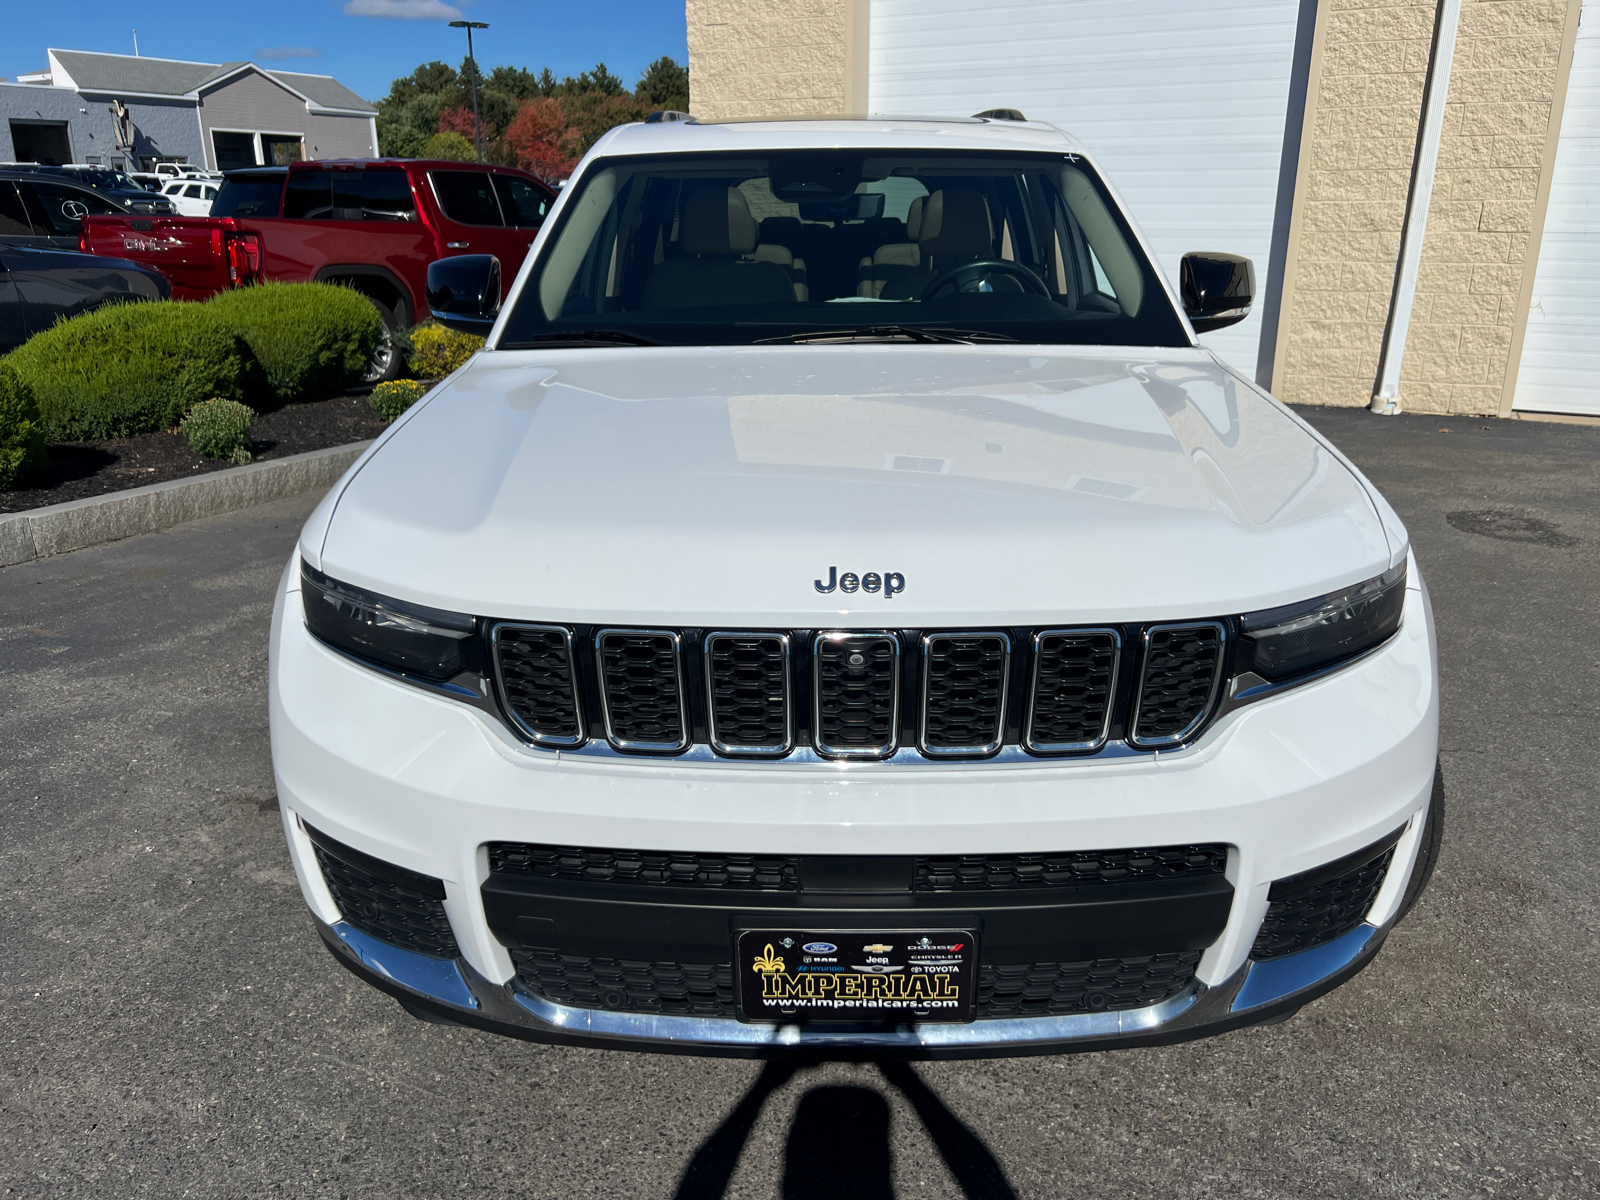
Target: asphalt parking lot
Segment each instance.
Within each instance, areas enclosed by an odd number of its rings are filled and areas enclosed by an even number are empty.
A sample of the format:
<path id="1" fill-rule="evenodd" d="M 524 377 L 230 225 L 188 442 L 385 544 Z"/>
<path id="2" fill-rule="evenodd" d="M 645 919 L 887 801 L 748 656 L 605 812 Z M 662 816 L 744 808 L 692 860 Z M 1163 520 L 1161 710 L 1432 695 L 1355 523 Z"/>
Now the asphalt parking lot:
<path id="1" fill-rule="evenodd" d="M 265 656 L 272 590 L 311 497 L 0 571 L 0 1189 L 22 1197 L 1010 1197 L 1578 1197 L 1600 1195 L 1600 1009 L 1593 975 L 1600 935 L 1600 703 L 1600 428 L 1521 422 L 1307 412 L 1384 490 L 1408 523 L 1436 608 L 1443 666 L 1447 834 L 1433 888 L 1368 971 L 1286 1023 L 1180 1046 L 1092 1055 L 889 1067 L 831 1064 L 795 1071 L 755 1063 L 542 1047 L 420 1022 L 334 965 L 304 912 L 282 842 L 267 745 Z"/>

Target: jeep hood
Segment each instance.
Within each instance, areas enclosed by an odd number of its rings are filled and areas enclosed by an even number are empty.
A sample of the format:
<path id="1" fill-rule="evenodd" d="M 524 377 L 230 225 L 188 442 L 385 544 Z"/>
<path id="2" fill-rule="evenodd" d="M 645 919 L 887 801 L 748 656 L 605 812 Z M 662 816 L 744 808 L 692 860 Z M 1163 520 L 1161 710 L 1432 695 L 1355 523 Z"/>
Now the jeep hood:
<path id="1" fill-rule="evenodd" d="M 514 619 L 688 626 L 897 627 L 1107 622 L 1220 616 L 1307 598 L 1380 573 L 1399 555 L 1361 481 L 1305 427 L 1199 350 L 863 345 L 489 352 L 425 399 L 374 448 L 302 537 L 302 553 L 335 578 L 450 610 Z M 831 572 L 903 576 L 902 593 L 818 591 Z"/>

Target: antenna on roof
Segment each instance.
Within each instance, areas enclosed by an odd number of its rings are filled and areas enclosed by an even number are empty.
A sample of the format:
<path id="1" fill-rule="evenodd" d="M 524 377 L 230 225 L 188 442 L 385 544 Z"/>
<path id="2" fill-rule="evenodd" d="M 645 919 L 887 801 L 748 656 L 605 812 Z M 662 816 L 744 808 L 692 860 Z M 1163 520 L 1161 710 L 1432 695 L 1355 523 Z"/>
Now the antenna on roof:
<path id="1" fill-rule="evenodd" d="M 1021 111 L 1013 108 L 993 108 L 974 114 L 975 119 L 1001 120 L 1022 122 L 1028 120 Z"/>
<path id="2" fill-rule="evenodd" d="M 134 53 L 137 58 L 139 55 L 139 50 L 137 38 L 137 30 L 133 29 Z"/>

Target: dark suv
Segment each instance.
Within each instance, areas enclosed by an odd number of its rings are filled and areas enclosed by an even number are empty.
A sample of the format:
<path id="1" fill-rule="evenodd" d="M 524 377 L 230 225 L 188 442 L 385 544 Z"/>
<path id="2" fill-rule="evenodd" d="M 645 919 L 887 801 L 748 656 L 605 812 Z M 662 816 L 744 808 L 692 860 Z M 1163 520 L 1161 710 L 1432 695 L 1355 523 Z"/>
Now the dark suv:
<path id="1" fill-rule="evenodd" d="M 142 192 L 145 201 L 123 202 L 116 192 L 107 193 L 80 184 L 76 179 L 50 171 L 11 168 L 0 171 L 0 237 L 13 244 L 49 245 L 64 249 L 78 249 L 81 219 L 87 215 L 123 215 L 131 213 L 169 214 L 172 206 L 163 198 Z M 162 208 L 151 209 L 150 202 L 158 203 Z"/>

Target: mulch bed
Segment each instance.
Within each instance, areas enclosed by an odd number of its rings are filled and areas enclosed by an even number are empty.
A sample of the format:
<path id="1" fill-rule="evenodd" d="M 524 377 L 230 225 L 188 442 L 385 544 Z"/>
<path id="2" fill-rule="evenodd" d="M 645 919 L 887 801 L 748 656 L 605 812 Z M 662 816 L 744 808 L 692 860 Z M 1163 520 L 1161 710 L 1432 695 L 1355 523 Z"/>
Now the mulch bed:
<path id="1" fill-rule="evenodd" d="M 180 434 L 162 432 L 121 439 L 51 444 L 48 463 L 29 477 L 25 488 L 0 492 L 0 513 L 16 512 L 225 469 L 233 464 L 207 459 L 194 452 Z M 263 461 L 374 438 L 387 426 L 368 405 L 369 388 L 319 400 L 294 403 L 257 415 L 252 452 L 256 460 Z"/>

